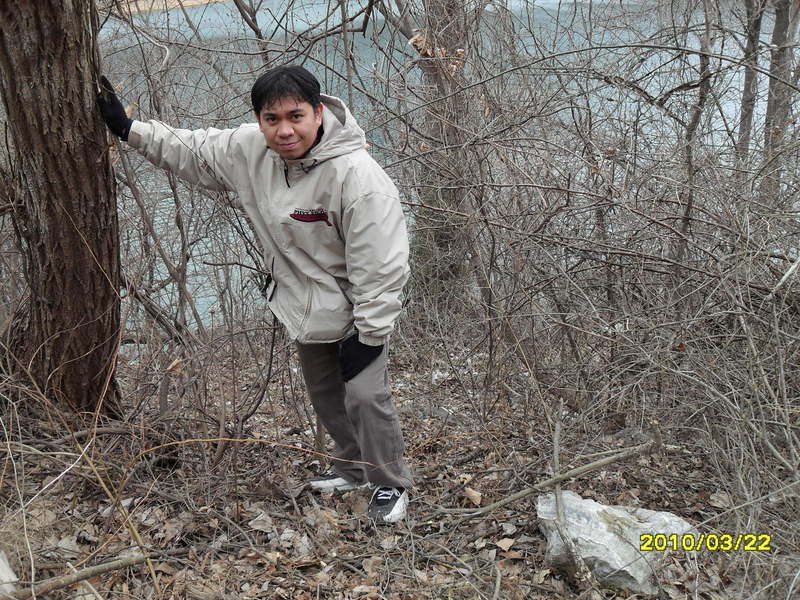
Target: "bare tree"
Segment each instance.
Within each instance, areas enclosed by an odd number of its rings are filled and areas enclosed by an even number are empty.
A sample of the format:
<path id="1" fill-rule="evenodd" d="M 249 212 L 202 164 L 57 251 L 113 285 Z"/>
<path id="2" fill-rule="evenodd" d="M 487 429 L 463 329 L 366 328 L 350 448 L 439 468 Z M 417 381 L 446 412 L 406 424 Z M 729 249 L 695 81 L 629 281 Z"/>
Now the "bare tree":
<path id="1" fill-rule="evenodd" d="M 9 161 L 2 169 L 6 184 L 1 192 L 11 208 L 19 246 L 23 251 L 27 296 L 15 319 L 10 350 L 14 369 L 62 406 L 87 411 L 115 412 L 117 391 L 114 377 L 120 318 L 118 235 L 114 188 L 105 129 L 95 110 L 98 21 L 92 0 L 81 0 L 71 3 L 30 1 L 4 4 L 0 14 L 3 26 L 0 30 L 0 86 L 10 136 Z"/>
<path id="2" fill-rule="evenodd" d="M 318 74 L 326 92 L 348 98 L 376 156 L 401 189 L 415 250 L 406 316 L 393 337 L 398 367 L 419 386 L 405 396 L 410 418 L 443 399 L 460 405 L 459 424 L 415 422 L 419 435 L 446 440 L 450 428 L 514 434 L 495 446 L 491 460 L 516 473 L 502 489 L 509 491 L 535 468 L 553 468 L 535 445 L 560 429 L 561 455 L 578 459 L 605 446 L 608 434 L 647 430 L 657 421 L 664 441 L 699 459 L 707 491 L 726 491 L 734 506 L 703 525 L 721 530 L 770 530 L 783 549 L 797 544 L 797 497 L 781 495 L 795 482 L 800 468 L 798 283 L 796 196 L 797 80 L 792 14 L 783 0 L 649 0 L 640 3 L 372 0 L 324 5 L 297 1 L 218 3 L 214 9 L 150 0 L 152 12 L 134 13 L 115 0 L 101 12 L 116 29 L 104 39 L 110 75 L 126 100 L 139 102 L 138 118 L 158 117 L 178 127 L 227 127 L 251 119 L 246 93 L 258 71 L 279 62 L 303 62 Z M 126 376 L 142 399 L 136 409 L 164 424 L 164 436 L 220 436 L 206 451 L 196 467 L 197 482 L 209 481 L 202 465 L 216 466 L 226 483 L 203 491 L 235 496 L 245 446 L 227 441 L 266 431 L 275 439 L 308 418 L 292 368 L 291 347 L 275 327 L 260 291 L 266 272 L 251 231 L 224 198 L 174 180 L 123 149 L 119 200 L 130 311 L 126 324 Z M 797 567 L 782 553 L 732 558 L 729 567 L 743 587 L 788 597 Z M 519 450 L 532 461 L 518 471 L 508 455 Z M 771 48 L 765 42 L 784 23 L 784 39 Z M 313 444 L 311 432 L 297 426 L 304 443 Z"/>

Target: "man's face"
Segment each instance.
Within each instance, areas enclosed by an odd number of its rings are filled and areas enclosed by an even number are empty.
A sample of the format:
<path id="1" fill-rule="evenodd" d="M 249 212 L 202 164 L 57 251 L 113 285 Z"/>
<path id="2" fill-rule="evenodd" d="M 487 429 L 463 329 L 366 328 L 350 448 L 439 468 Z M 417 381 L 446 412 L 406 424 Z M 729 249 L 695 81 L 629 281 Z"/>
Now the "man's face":
<path id="1" fill-rule="evenodd" d="M 301 158 L 309 151 L 316 141 L 318 131 L 322 121 L 322 103 L 315 109 L 310 103 L 292 98 L 283 98 L 268 106 L 263 107 L 257 117 L 260 129 L 265 138 L 267 145 L 286 160 Z"/>

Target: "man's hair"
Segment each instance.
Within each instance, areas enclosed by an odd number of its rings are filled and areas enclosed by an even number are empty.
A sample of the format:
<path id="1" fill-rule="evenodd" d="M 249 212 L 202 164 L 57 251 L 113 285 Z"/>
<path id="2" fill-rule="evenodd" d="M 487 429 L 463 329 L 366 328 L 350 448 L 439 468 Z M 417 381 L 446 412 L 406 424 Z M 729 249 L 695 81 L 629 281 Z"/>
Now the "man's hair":
<path id="1" fill-rule="evenodd" d="M 316 108 L 321 102 L 319 81 L 309 71 L 299 65 L 284 65 L 269 70 L 261 75 L 254 84 L 251 91 L 251 99 L 254 112 L 258 115 L 265 106 L 270 106 L 281 99 L 292 98 L 298 101 L 306 101 Z"/>

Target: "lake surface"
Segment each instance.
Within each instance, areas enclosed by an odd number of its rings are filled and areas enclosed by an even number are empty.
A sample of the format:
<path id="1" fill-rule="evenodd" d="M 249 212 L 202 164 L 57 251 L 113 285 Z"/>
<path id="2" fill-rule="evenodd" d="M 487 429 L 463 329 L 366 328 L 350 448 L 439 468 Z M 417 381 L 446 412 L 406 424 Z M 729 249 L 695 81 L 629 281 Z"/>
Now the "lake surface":
<path id="1" fill-rule="evenodd" d="M 122 101 L 138 105 L 136 119 L 152 117 L 151 87 L 161 85 L 171 101 L 165 117 L 172 125 L 191 128 L 232 126 L 252 119 L 249 107 L 249 87 L 264 67 L 258 44 L 233 2 L 221 2 L 169 10 L 137 13 L 132 16 L 135 27 L 110 17 L 99 35 L 105 68 L 115 83 L 120 80 Z M 519 61 L 529 56 L 533 69 L 544 77 L 583 59 L 580 69 L 595 69 L 632 78 L 641 72 L 646 78 L 632 80 L 655 95 L 678 85 L 668 56 L 681 53 L 667 50 L 649 52 L 636 72 L 621 72 L 629 53 L 619 47 L 630 43 L 699 48 L 702 14 L 688 16 L 696 31 L 686 34 L 684 25 L 673 27 L 674 14 L 649 10 L 647 2 L 515 2 L 504 3 L 520 34 L 515 42 Z M 418 56 L 403 40 L 394 40 L 381 15 L 375 10 L 367 33 L 351 35 L 355 59 L 366 78 L 357 80 L 351 108 L 368 135 L 379 162 L 391 162 L 391 157 L 381 155 L 386 127 L 393 127 L 392 119 L 368 97 L 382 94 L 369 73 L 403 69 L 404 84 L 412 87 L 421 75 L 411 62 Z M 277 47 L 313 26 L 334 28 L 342 22 L 337 4 L 306 0 L 292 3 L 293 10 L 286 12 L 287 2 L 264 0 L 257 14 L 259 26 Z M 209 309 L 219 304 L 217 273 L 202 263 L 215 260 L 221 252 L 229 254 L 228 260 L 250 263 L 228 231 L 214 237 L 198 228 L 197 235 L 206 237 L 193 247 L 191 290 L 205 319 L 212 319 Z M 714 51 L 727 55 L 729 60 L 719 62 L 717 107 L 707 115 L 712 122 L 706 142 L 709 146 L 726 143 L 727 123 L 736 123 L 742 73 L 736 62 L 741 49 L 716 37 Z M 565 89 L 579 90 L 586 82 L 589 106 L 604 119 L 626 120 L 636 111 L 641 98 L 624 87 L 604 87 L 595 94 L 591 90 L 597 80 L 576 78 Z M 321 41 L 306 64 L 318 76 L 326 93 L 346 98 L 349 92 L 340 74 L 346 73 L 339 35 Z M 156 170 L 143 167 L 139 172 L 151 200 L 157 228 L 175 250 L 174 220 L 175 210 L 165 178 Z M 238 270 L 229 285 L 254 292 L 246 270 Z M 162 305 L 175 304 L 176 293 L 173 286 L 162 289 Z M 487 9 L 486 23 L 506 9 L 499 5 Z M 133 257 L 140 249 L 133 231 L 128 250 Z M 762 36 L 766 42 L 771 34 L 771 19 L 765 18 Z M 686 54 L 680 58 L 690 65 L 699 63 L 696 55 Z M 349 2 L 348 14 L 360 11 L 363 3 Z M 254 293 L 251 301 L 265 311 L 267 305 Z M 655 122 L 652 135 L 662 135 L 663 122 Z M 125 209 L 134 224 L 136 210 L 130 205 Z M 503 69 L 503 56 L 495 58 L 498 72 Z M 164 268 L 156 266 L 157 278 L 165 278 Z M 544 54 L 553 57 L 547 61 L 533 61 Z M 287 56 L 274 54 L 277 64 Z M 562 111 L 573 108 L 565 99 Z M 727 26 L 736 31 L 735 18 Z M 410 106 L 419 101 L 410 97 Z M 300 60 L 294 54 L 287 60 Z"/>

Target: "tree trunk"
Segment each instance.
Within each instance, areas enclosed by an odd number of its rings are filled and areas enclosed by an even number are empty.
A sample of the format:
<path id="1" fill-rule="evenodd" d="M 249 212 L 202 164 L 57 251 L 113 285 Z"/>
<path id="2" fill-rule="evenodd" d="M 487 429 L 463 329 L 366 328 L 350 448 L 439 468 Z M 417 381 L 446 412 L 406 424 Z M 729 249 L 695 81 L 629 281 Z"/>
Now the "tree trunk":
<path id="1" fill-rule="evenodd" d="M 22 0 L 0 7 L 0 89 L 7 116 L 12 148 L 4 193 L 13 204 L 14 223 L 24 259 L 28 298 L 25 314 L 18 317 L 10 349 L 19 373 L 59 406 L 115 414 L 118 395 L 113 373 L 120 326 L 118 223 L 115 204 L 114 181 L 110 166 L 106 130 L 95 107 L 97 52 L 95 42 L 97 17 L 92 0 Z"/>
<path id="2" fill-rule="evenodd" d="M 792 89 L 783 82 L 790 80 L 793 54 L 793 44 L 797 25 L 795 0 L 775 0 L 775 22 L 771 42 L 770 76 L 764 133 L 765 137 L 764 145 L 765 176 L 761 188 L 762 203 L 778 208 L 779 202 L 782 163 L 781 158 L 793 93 Z"/>
<path id="3" fill-rule="evenodd" d="M 414 20 L 424 26 L 423 30 L 413 30 L 398 17 L 392 18 L 420 57 L 417 64 L 422 73 L 429 100 L 427 110 L 429 117 L 424 129 L 432 148 L 419 148 L 429 154 L 424 160 L 429 166 L 426 183 L 429 187 L 420 193 L 421 202 L 433 210 L 421 210 L 418 218 L 436 224 L 416 234 L 412 249 L 416 281 L 431 296 L 449 298 L 452 294 L 452 289 L 465 275 L 469 266 L 469 242 L 464 224 L 456 222 L 454 218 L 442 219 L 442 211 L 461 210 L 466 200 L 463 187 L 464 176 L 472 166 L 463 145 L 465 140 L 463 132 L 457 125 L 467 111 L 466 97 L 460 90 L 464 82 L 462 53 L 469 43 L 469 36 L 473 34 L 468 27 L 468 7 L 459 0 L 443 0 L 423 3 L 423 10 Z M 404 1 L 395 0 L 399 15 L 411 16 Z M 475 7 L 475 11 L 481 11 L 482 7 Z"/>
<path id="4" fill-rule="evenodd" d="M 747 21 L 747 39 L 744 57 L 745 69 L 745 75 L 740 107 L 740 119 L 738 139 L 736 145 L 736 155 L 739 168 L 744 168 L 748 157 L 752 132 L 752 124 L 758 89 L 758 74 L 756 70 L 758 59 L 758 47 L 761 31 L 762 16 L 766 5 L 766 0 L 744 0 L 746 9 Z"/>

